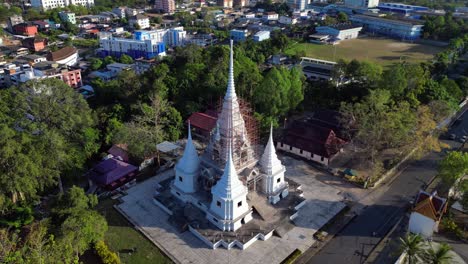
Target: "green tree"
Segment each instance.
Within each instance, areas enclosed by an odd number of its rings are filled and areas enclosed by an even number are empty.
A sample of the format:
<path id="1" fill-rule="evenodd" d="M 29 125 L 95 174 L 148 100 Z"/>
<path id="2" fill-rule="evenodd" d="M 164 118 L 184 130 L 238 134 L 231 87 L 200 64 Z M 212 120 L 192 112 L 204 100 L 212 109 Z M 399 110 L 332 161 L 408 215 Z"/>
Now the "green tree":
<path id="1" fill-rule="evenodd" d="M 103 64 L 103 61 L 101 59 L 97 58 L 92 58 L 91 61 L 91 66 L 90 66 L 92 70 L 97 70 L 101 68 Z"/>
<path id="2" fill-rule="evenodd" d="M 104 65 L 105 66 L 109 64 L 115 63 L 116 62 L 112 56 L 106 56 L 103 61 Z"/>
<path id="3" fill-rule="evenodd" d="M 295 109 L 299 103 L 303 100 L 304 96 L 302 85 L 302 75 L 298 69 L 294 68 L 290 70 L 283 67 L 276 68 L 276 67 L 270 70 L 265 76 L 261 84 L 254 92 L 254 102 L 260 112 L 270 116 L 284 116 L 290 111 Z"/>
<path id="4" fill-rule="evenodd" d="M 14 87 L 4 90 L 0 90 L 0 185 L 0 202 L 4 201 L 4 205 L 22 200 L 30 201 L 36 197 L 37 192 L 52 186 L 60 185 L 60 174 L 69 177 L 80 174 L 86 159 L 96 152 L 99 146 L 98 141 L 98 133 L 95 129 L 95 120 L 87 103 L 81 95 L 61 81 L 56 79 L 47 79 L 45 80 L 28 82 L 19 88 Z"/>
<path id="5" fill-rule="evenodd" d="M 468 172 L 468 153 L 465 153 L 457 151 L 452 151 L 439 163 L 438 176 L 442 179 L 444 184 L 448 187 L 454 186 L 459 180 L 463 176 Z"/>
<path id="6" fill-rule="evenodd" d="M 405 263 L 412 264 L 417 264 L 420 259 L 423 253 L 423 241 L 422 236 L 409 233 L 404 237 L 400 238 L 400 250 L 404 253 L 406 253 Z"/>
<path id="7" fill-rule="evenodd" d="M 140 104 L 140 115 L 135 116 L 132 121 L 124 124 L 115 135 L 113 142 L 127 144 L 128 146 L 128 150 L 133 159 L 140 161 L 157 153 L 156 145 L 166 139 L 172 140 L 176 139 L 180 136 L 182 125 L 182 118 L 175 108 L 174 108 L 165 100 L 156 95 L 151 98 L 151 104 Z"/>
<path id="8" fill-rule="evenodd" d="M 107 230 L 107 223 L 103 216 L 92 209 L 97 205 L 97 195 L 86 195 L 83 189 L 79 187 L 74 186 L 65 193 L 59 196 L 52 211 L 54 222 L 59 225 L 60 235 L 59 242 L 62 247 L 71 251 L 77 256 L 81 254 L 93 244 L 103 239 L 104 235 Z"/>
<path id="9" fill-rule="evenodd" d="M 121 59 L 119 59 L 121 63 L 128 64 L 132 64 L 133 62 L 133 61 L 132 57 L 129 56 L 125 54 L 124 54 L 119 58 Z"/>
<path id="10" fill-rule="evenodd" d="M 423 255 L 423 258 L 427 264 L 447 264 L 451 262 L 452 258 L 450 254 L 452 247 L 445 243 L 441 243 L 443 244 L 438 245 L 437 249 L 434 249 L 433 245 L 431 244 L 429 249 L 426 250 Z"/>
<path id="11" fill-rule="evenodd" d="M 345 22 L 349 21 L 348 20 L 348 17 L 346 13 L 342 12 L 339 12 L 337 16 L 337 20 L 342 23 Z"/>

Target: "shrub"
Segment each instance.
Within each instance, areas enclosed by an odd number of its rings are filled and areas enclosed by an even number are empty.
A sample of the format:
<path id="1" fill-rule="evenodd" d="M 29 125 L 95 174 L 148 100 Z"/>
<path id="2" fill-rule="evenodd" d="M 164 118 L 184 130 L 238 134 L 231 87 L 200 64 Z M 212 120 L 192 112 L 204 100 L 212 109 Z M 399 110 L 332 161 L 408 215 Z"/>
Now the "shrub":
<path id="1" fill-rule="evenodd" d="M 95 249 L 97 253 L 101 259 L 104 264 L 120 264 L 121 262 L 119 258 L 115 252 L 110 251 L 108 247 L 104 242 L 105 241 L 98 241 L 95 245 Z"/>
<path id="2" fill-rule="evenodd" d="M 19 228 L 25 225 L 31 224 L 34 219 L 32 211 L 33 210 L 29 207 L 14 207 L 13 209 L 8 215 L 0 216 L 0 226 Z"/>

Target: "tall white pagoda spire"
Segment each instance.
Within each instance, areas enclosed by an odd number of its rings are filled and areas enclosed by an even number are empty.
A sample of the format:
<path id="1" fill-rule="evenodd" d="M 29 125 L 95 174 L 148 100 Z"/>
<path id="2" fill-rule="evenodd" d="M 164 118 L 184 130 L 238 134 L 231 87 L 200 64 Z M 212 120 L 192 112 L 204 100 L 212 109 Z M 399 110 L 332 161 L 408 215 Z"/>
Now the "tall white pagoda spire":
<path id="1" fill-rule="evenodd" d="M 199 174 L 200 166 L 200 160 L 198 156 L 197 151 L 193 143 L 191 133 L 191 127 L 189 121 L 188 128 L 188 136 L 187 141 L 183 155 L 175 167 L 176 177 L 174 185 L 182 191 L 188 193 L 194 193 L 197 189 L 197 179 Z"/>
<path id="2" fill-rule="evenodd" d="M 227 149 L 229 144 L 231 144 L 232 150 L 232 159 L 238 170 L 240 171 L 257 163 L 255 156 L 254 150 L 251 146 L 239 104 L 235 89 L 234 76 L 234 67 L 233 42 L 231 39 L 230 46 L 228 81 L 226 93 L 224 97 L 221 111 L 218 116 L 216 132 L 211 139 L 210 148 L 204 155 L 204 159 L 208 158 L 210 164 L 216 164 L 218 171 L 221 171 L 227 161 L 228 153 Z"/>
<path id="3" fill-rule="evenodd" d="M 228 99 L 233 99 L 235 100 L 237 98 L 235 90 L 234 77 L 234 69 L 233 60 L 234 62 L 233 55 L 233 41 L 231 38 L 230 43 L 230 59 L 229 64 L 228 83 L 227 90 L 224 98 L 225 100 Z"/>

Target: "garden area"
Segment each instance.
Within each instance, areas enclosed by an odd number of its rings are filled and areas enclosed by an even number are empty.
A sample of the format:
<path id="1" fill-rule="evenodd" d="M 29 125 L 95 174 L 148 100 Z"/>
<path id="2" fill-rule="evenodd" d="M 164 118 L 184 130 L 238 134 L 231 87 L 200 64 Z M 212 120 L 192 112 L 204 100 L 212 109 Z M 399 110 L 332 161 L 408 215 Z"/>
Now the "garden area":
<path id="1" fill-rule="evenodd" d="M 96 209 L 105 217 L 108 223 L 108 230 L 105 234 L 105 241 L 111 250 L 118 253 L 122 263 L 137 263 L 142 264 L 149 263 L 147 264 L 160 263 L 172 263 L 170 259 L 165 256 L 160 250 L 133 227 L 118 211 L 113 208 L 114 205 L 118 203 L 116 200 L 107 199 L 100 201 Z"/>
<path id="2" fill-rule="evenodd" d="M 288 55 L 293 55 L 302 53 L 309 57 L 332 61 L 337 61 L 340 59 L 349 60 L 356 59 L 361 61 L 363 60 L 373 62 L 385 67 L 401 61 L 406 61 L 410 63 L 415 63 L 424 62 L 432 59 L 434 55 L 443 50 L 443 48 L 439 47 L 421 44 L 402 42 L 397 40 L 382 38 L 368 37 L 343 41 L 337 45 L 323 45 L 311 43 L 299 43 L 293 44 L 284 52 Z"/>

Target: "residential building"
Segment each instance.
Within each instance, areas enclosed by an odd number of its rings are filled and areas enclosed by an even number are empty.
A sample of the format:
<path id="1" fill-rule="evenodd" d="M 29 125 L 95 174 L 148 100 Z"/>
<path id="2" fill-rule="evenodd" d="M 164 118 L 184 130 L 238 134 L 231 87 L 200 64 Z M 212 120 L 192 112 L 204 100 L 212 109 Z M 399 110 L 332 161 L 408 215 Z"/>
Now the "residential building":
<path id="1" fill-rule="evenodd" d="M 24 22 L 23 17 L 19 15 L 13 15 L 9 17 L 8 16 L 7 23 L 8 31 L 13 32 L 13 26 L 20 24 Z"/>
<path id="2" fill-rule="evenodd" d="M 338 40 L 354 39 L 358 37 L 359 33 L 362 29 L 362 27 L 363 26 L 350 23 L 339 23 L 341 24 L 336 24 L 328 26 L 322 26 L 316 27 L 316 31 L 318 34 L 329 35 Z"/>
<path id="3" fill-rule="evenodd" d="M 71 66 L 75 65 L 78 61 L 79 55 L 78 57 L 78 52 L 76 48 L 69 46 L 67 46 L 63 48 L 53 52 L 49 52 L 47 56 L 48 61 L 54 61 L 60 64 L 65 64 L 63 65 Z"/>
<path id="4" fill-rule="evenodd" d="M 280 16 L 278 20 L 278 23 L 288 25 L 292 25 L 297 23 L 297 18 L 293 18 L 286 16 Z"/>
<path id="5" fill-rule="evenodd" d="M 28 64 L 32 66 L 33 66 L 38 63 L 42 62 L 47 61 L 46 57 L 41 56 L 33 54 L 28 55 L 22 56 L 18 58 L 13 62 L 17 65 L 21 65 Z"/>
<path id="6" fill-rule="evenodd" d="M 139 14 L 137 9 L 131 8 L 126 7 L 125 10 L 126 17 L 132 17 L 137 15 L 138 14 Z"/>
<path id="7" fill-rule="evenodd" d="M 341 151 L 342 147 L 346 144 L 345 140 L 336 135 L 341 132 L 335 132 L 339 126 L 339 120 L 336 116 L 340 113 L 329 114 L 334 111 L 324 111 L 320 114 L 294 121 L 287 126 L 282 137 L 277 143 L 276 148 L 300 157 L 320 163 L 324 165 L 328 166 L 335 155 Z M 332 120 L 329 116 L 333 116 Z M 322 114 L 325 118 L 321 117 Z"/>
<path id="8" fill-rule="evenodd" d="M 94 6 L 94 0 L 31 0 L 31 6 L 36 8 L 40 8 L 44 10 L 46 10 L 56 8 L 62 8 L 71 5 L 79 5 L 83 6 L 88 7 Z"/>
<path id="9" fill-rule="evenodd" d="M 32 80 L 38 80 L 52 78 L 59 79 L 63 81 L 71 87 L 76 88 L 83 86 L 82 85 L 81 69 L 71 69 L 63 65 L 60 65 L 55 62 L 45 61 L 40 56 L 34 57 L 33 54 L 31 58 L 23 57 L 24 59 L 37 61 L 36 63 L 22 64 L 11 64 L 4 66 L 4 69 L 0 71 L 0 87 L 7 87 L 20 84 Z M 15 63 L 20 63 L 21 58 Z M 29 65 L 33 65 L 33 68 Z"/>
<path id="10" fill-rule="evenodd" d="M 63 23 L 64 22 L 68 22 L 72 24 L 76 24 L 76 20 L 75 13 L 65 11 L 61 11 L 60 13 L 59 11 L 59 16 Z"/>
<path id="11" fill-rule="evenodd" d="M 130 26 L 135 28 L 136 26 L 137 24 L 139 28 L 140 29 L 145 29 L 150 27 L 150 23 L 149 18 L 141 14 L 137 14 L 136 16 L 131 17 L 128 21 Z"/>
<path id="12" fill-rule="evenodd" d="M 112 12 L 117 15 L 121 19 L 126 17 L 126 7 L 116 7 L 112 9 Z"/>
<path id="13" fill-rule="evenodd" d="M 345 6 L 352 8 L 361 8 L 365 9 L 370 8 L 374 8 L 378 6 L 379 4 L 379 0 L 345 0 Z"/>
<path id="14" fill-rule="evenodd" d="M 157 10 L 159 10 L 165 13 L 167 13 L 171 14 L 175 12 L 175 0 L 155 0 L 155 4 L 154 8 Z"/>
<path id="15" fill-rule="evenodd" d="M 408 229 L 410 233 L 419 234 L 426 238 L 431 238 L 434 232 L 438 232 L 438 226 L 441 219 L 447 208 L 447 199 L 437 196 L 437 192 L 432 193 L 428 193 L 424 191 L 420 191 L 417 196 L 415 200 L 413 209 L 410 216 Z"/>
<path id="16" fill-rule="evenodd" d="M 260 42 L 264 40 L 266 40 L 270 38 L 270 31 L 260 31 L 255 34 L 254 33 L 253 40 L 256 42 Z"/>
<path id="17" fill-rule="evenodd" d="M 248 30 L 247 30 L 234 29 L 230 31 L 230 38 L 236 42 L 245 41 L 248 35 Z"/>
<path id="18" fill-rule="evenodd" d="M 357 23 L 362 24 L 364 31 L 373 34 L 379 34 L 391 37 L 399 38 L 403 40 L 414 40 L 420 38 L 422 31 L 423 25 L 420 21 L 404 20 L 396 20 L 378 17 L 365 15 L 354 15 L 350 17 L 350 21 Z"/>
<path id="19" fill-rule="evenodd" d="M 275 21 L 279 19 L 279 15 L 275 12 L 265 12 L 267 13 L 263 14 L 263 19 L 269 21 Z"/>
<path id="20" fill-rule="evenodd" d="M 217 5 L 224 8 L 232 8 L 233 6 L 233 0 L 217 0 Z"/>
<path id="21" fill-rule="evenodd" d="M 288 0 L 287 3 L 288 6 L 293 10 L 302 10 L 306 9 L 309 1 L 307 0 Z"/>
<path id="22" fill-rule="evenodd" d="M 50 25 L 48 21 L 43 21 L 39 20 L 37 21 L 33 21 L 32 24 L 37 26 L 39 31 L 47 31 L 50 27 Z"/>
<path id="23" fill-rule="evenodd" d="M 46 39 L 38 36 L 34 36 L 36 37 L 26 38 L 22 40 L 22 45 L 32 51 L 37 52 L 44 49 L 46 47 L 46 43 L 47 43 Z"/>
<path id="24" fill-rule="evenodd" d="M 28 36 L 32 37 L 36 35 L 38 31 L 36 26 L 32 24 L 28 23 L 21 23 L 13 26 L 13 30 L 15 34 Z"/>
<path id="25" fill-rule="evenodd" d="M 233 7 L 242 7 L 246 6 L 248 1 L 246 0 L 233 0 Z"/>

